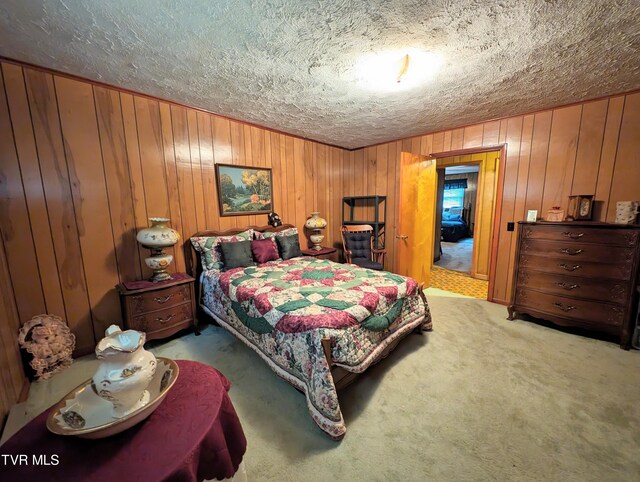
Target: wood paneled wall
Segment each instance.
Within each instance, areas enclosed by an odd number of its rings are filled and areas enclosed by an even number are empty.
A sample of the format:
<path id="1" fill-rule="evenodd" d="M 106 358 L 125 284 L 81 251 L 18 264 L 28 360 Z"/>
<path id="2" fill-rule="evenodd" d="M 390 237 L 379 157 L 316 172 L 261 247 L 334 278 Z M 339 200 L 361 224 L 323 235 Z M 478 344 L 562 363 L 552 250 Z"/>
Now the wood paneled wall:
<path id="1" fill-rule="evenodd" d="M 119 301 L 113 288 L 116 283 L 150 275 L 142 260 L 148 253 L 135 242 L 135 232 L 148 224 L 147 217 L 166 215 L 185 240 L 196 231 L 266 223 L 266 215 L 219 218 L 214 171 L 215 162 L 272 167 L 275 211 L 302 230 L 307 215 L 317 209 L 329 222 L 324 245 L 340 246 L 341 196 L 380 194 L 387 196 L 387 269 L 394 270 L 400 152 L 422 154 L 508 143 L 498 245 L 497 273 L 493 299 L 504 302 L 508 301 L 515 248 L 512 232 L 506 231 L 506 222 L 524 219 L 527 209 L 538 209 L 541 214 L 556 204 L 566 208 L 569 194 L 596 194 L 596 219 L 612 221 L 616 201 L 640 199 L 640 135 L 640 93 L 634 93 L 410 138 L 351 151 L 297 138 L 174 104 L 11 63 L 2 63 L 0 86 L 0 222 L 19 318 L 22 322 L 43 311 L 64 316 L 77 337 L 78 353 L 90 351 L 108 324 L 120 321 Z M 177 246 L 172 270 L 181 271 L 186 267 L 182 252 Z"/>
<path id="2" fill-rule="evenodd" d="M 121 321 L 119 301 L 114 288 L 117 283 L 151 275 L 142 260 L 149 254 L 135 240 L 136 231 L 148 225 L 147 217 L 167 216 L 185 240 L 199 230 L 267 224 L 267 215 L 220 218 L 218 210 L 214 163 L 223 163 L 269 167 L 273 168 L 274 208 L 285 222 L 295 224 L 302 232 L 305 219 L 317 209 L 329 222 L 324 245 L 340 245 L 339 231 L 344 157 L 349 157 L 344 150 L 236 122 L 203 112 L 10 63 L 2 63 L 0 90 L 0 220 L 20 321 L 45 312 L 64 317 L 77 337 L 77 353 L 89 352 L 109 324 Z M 171 270 L 184 272 L 185 262 L 182 250 L 177 245 Z"/>
<path id="3" fill-rule="evenodd" d="M 399 174 L 397 168 L 401 152 L 405 151 L 420 155 L 507 143 L 507 157 L 505 161 L 505 177 L 502 201 L 499 207 L 502 215 L 499 231 L 495 286 L 491 296 L 496 302 L 507 303 L 510 297 L 515 251 L 514 232 L 507 231 L 507 222 L 524 220 L 528 209 L 537 209 L 542 216 L 554 205 L 567 209 L 569 194 L 595 194 L 596 204 L 595 220 L 611 222 L 615 219 L 616 201 L 640 200 L 640 93 L 636 92 L 592 101 L 410 138 L 357 150 L 345 158 L 343 185 L 345 195 L 360 194 L 377 194 L 389 196 L 389 213 L 396 213 Z M 397 220 L 393 217 L 388 225 L 387 248 L 393 254 Z M 387 268 L 394 270 L 394 255 L 387 257 Z"/>
<path id="4" fill-rule="evenodd" d="M 19 320 L 14 300 L 13 289 L 11 282 L 3 243 L 0 238 L 0 433 L 4 424 L 5 418 L 13 404 L 18 400 L 26 380 L 23 369 L 17 342 L 17 335 L 19 327 Z"/>

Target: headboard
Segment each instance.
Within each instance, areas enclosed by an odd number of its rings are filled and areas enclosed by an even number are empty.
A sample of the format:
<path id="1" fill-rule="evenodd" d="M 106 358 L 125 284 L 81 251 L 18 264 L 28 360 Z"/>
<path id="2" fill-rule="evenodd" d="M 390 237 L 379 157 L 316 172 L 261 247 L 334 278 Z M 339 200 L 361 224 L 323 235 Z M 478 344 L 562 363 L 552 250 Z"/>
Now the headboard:
<path id="1" fill-rule="evenodd" d="M 202 270 L 202 264 L 200 258 L 200 253 L 195 250 L 189 238 L 184 241 L 183 248 L 187 273 L 195 278 L 195 290 L 197 298 L 197 307 L 199 308 L 201 296 L 200 277 Z M 259 232 L 277 232 L 296 227 L 291 224 L 283 224 L 275 228 L 269 225 L 261 226 L 249 226 L 237 228 L 232 228 L 224 231 L 216 230 L 208 230 L 195 233 L 190 237 L 221 236 L 229 236 L 238 234 L 249 229 Z"/>

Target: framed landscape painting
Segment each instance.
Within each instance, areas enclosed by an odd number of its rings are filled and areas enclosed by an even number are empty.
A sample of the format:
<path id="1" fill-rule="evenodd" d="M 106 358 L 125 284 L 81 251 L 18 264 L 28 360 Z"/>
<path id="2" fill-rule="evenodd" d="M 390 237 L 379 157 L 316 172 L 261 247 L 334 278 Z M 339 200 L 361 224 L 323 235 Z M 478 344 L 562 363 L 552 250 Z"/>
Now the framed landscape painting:
<path id="1" fill-rule="evenodd" d="M 228 216 L 266 214 L 273 211 L 272 198 L 273 200 L 272 173 L 271 168 L 264 168 L 223 164 L 215 164 L 218 193 L 218 201 L 221 216 Z"/>

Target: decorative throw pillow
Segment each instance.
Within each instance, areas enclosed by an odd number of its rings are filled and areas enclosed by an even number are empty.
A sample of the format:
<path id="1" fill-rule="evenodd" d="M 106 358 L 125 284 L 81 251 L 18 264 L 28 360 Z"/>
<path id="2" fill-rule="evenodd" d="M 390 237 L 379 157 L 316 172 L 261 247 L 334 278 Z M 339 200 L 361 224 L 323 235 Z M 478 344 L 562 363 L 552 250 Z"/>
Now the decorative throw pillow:
<path id="1" fill-rule="evenodd" d="M 204 270 L 217 269 L 222 269 L 223 263 L 222 253 L 219 246 L 221 242 L 229 242 L 253 239 L 254 231 L 252 228 L 235 235 L 223 236 L 197 237 L 192 237 L 191 241 L 194 247 L 201 255 L 201 261 Z"/>
<path id="2" fill-rule="evenodd" d="M 276 240 L 280 249 L 281 256 L 283 260 L 286 260 L 295 257 L 301 256 L 298 234 L 286 236 L 276 236 Z"/>
<path id="3" fill-rule="evenodd" d="M 251 241 L 251 250 L 255 259 L 259 264 L 266 263 L 267 261 L 278 260 L 279 258 L 278 250 L 276 242 L 272 237 L 267 239 L 260 239 Z"/>
<path id="4" fill-rule="evenodd" d="M 251 241 L 247 240 L 235 241 L 221 242 L 220 247 L 223 257 L 225 269 L 230 269 L 240 267 L 254 266 L 255 264 L 252 257 L 251 250 Z"/>
<path id="5" fill-rule="evenodd" d="M 256 239 L 262 239 L 293 235 L 298 233 L 298 229 L 295 227 L 291 228 L 288 228 L 281 231 L 275 232 L 255 232 Z"/>

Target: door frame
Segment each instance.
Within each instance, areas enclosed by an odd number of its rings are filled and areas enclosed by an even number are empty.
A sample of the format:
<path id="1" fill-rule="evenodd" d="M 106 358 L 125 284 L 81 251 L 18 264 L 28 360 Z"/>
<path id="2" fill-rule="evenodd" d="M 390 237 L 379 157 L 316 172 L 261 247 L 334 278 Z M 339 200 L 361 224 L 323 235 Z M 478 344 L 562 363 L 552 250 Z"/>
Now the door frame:
<path id="1" fill-rule="evenodd" d="M 494 302 L 494 293 L 498 245 L 502 213 L 502 203 L 504 184 L 504 177 L 507 155 L 507 143 L 503 143 L 493 145 L 431 153 L 426 156 L 435 159 L 439 158 L 475 154 L 493 151 L 500 151 L 498 166 L 498 177 L 496 190 L 494 220 L 491 233 L 488 288 L 488 301 Z"/>

